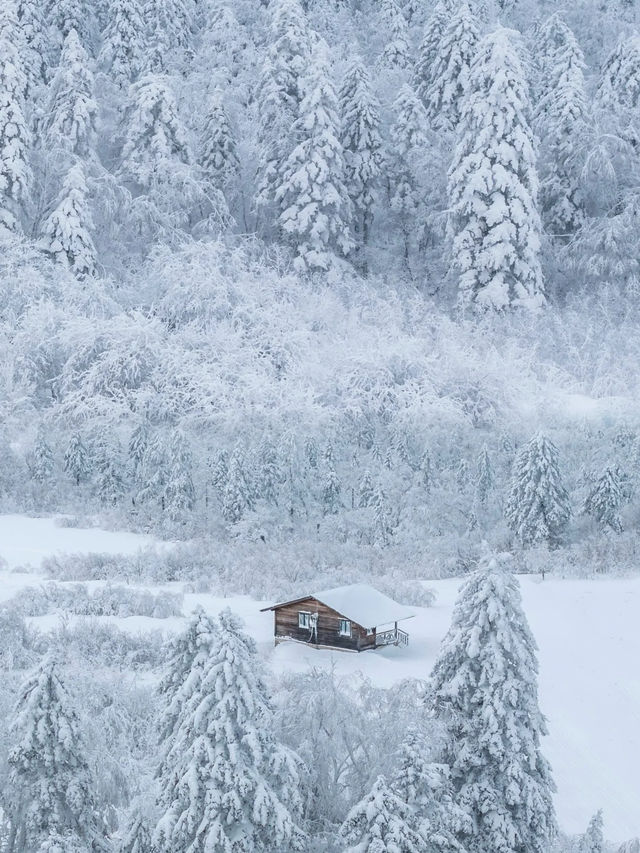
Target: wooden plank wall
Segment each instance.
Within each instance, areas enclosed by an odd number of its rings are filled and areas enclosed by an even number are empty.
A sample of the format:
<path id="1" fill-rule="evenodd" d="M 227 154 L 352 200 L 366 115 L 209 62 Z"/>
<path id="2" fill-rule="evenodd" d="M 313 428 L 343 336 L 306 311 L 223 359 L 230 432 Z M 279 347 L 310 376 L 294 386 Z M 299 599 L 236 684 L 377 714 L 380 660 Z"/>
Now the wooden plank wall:
<path id="1" fill-rule="evenodd" d="M 339 625 L 340 619 L 345 617 L 315 599 L 309 599 L 293 604 L 289 604 L 278 608 L 274 611 L 275 623 L 274 632 L 276 638 L 291 638 L 314 645 L 325 646 L 360 651 L 375 648 L 375 629 L 372 635 L 367 636 L 366 628 L 351 622 L 352 637 L 339 636 Z M 318 614 L 317 634 L 311 639 L 310 630 L 298 626 L 298 615 L 300 611 Z"/>

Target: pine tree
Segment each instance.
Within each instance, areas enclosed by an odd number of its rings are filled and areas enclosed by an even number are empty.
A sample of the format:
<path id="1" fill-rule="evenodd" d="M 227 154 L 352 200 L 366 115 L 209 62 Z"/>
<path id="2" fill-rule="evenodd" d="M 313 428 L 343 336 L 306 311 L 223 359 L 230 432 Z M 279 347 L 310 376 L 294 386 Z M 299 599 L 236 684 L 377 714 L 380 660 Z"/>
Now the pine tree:
<path id="1" fill-rule="evenodd" d="M 607 467 L 588 494 L 583 507 L 583 512 L 594 518 L 603 528 L 609 528 L 616 532 L 622 532 L 622 525 L 619 513 L 620 508 L 623 502 L 623 487 L 617 470 Z"/>
<path id="2" fill-rule="evenodd" d="M 465 100 L 458 141 L 449 175 L 450 219 L 453 265 L 459 276 L 460 302 L 481 308 L 501 310 L 511 306 L 521 306 L 533 309 L 540 307 L 545 301 L 539 255 L 541 226 L 536 206 L 537 188 L 536 160 L 529 120 L 527 85 L 521 63 L 512 45 L 510 31 L 500 28 L 482 38 L 470 74 L 469 97 Z"/>
<path id="3" fill-rule="evenodd" d="M 606 111 L 614 118 L 624 121 L 628 120 L 628 110 L 637 108 L 640 104 L 640 35 L 635 34 L 628 38 L 621 40 L 606 60 L 602 68 L 596 94 L 596 101 L 599 108 Z"/>
<path id="4" fill-rule="evenodd" d="M 118 847 L 118 853 L 153 853 L 151 841 L 151 828 L 148 820 L 140 810 L 136 809 L 131 816 L 125 833 Z"/>
<path id="5" fill-rule="evenodd" d="M 417 226 L 422 218 L 424 193 L 421 184 L 421 174 L 424 168 L 423 154 L 427 144 L 426 127 L 427 123 L 426 114 L 420 101 L 409 85 L 404 84 L 392 106 L 395 118 L 390 130 L 391 151 L 387 159 L 387 168 L 391 195 L 390 200 L 391 208 L 397 215 L 403 240 L 403 255 L 405 265 L 408 269 L 409 262 L 418 233 Z"/>
<path id="6" fill-rule="evenodd" d="M 340 140 L 344 154 L 345 165 L 344 180 L 352 205 L 354 217 L 355 242 L 360 252 L 364 252 L 368 244 L 375 200 L 374 191 L 382 169 L 379 104 L 372 90 L 368 74 L 361 59 L 357 56 L 347 68 L 339 94 L 340 115 L 342 119 Z M 361 265 L 366 275 L 366 258 L 362 258 Z"/>
<path id="7" fill-rule="evenodd" d="M 31 474 L 34 480 L 39 483 L 45 483 L 51 480 L 55 466 L 53 452 L 47 441 L 46 434 L 44 428 L 40 426 L 37 433 L 35 442 L 31 456 L 30 464 Z"/>
<path id="8" fill-rule="evenodd" d="M 463 101 L 468 94 L 470 85 L 470 71 L 479 40 L 479 30 L 474 16 L 467 2 L 463 2 L 448 23 L 442 34 L 432 66 L 432 83 L 424 94 L 426 112 L 432 126 L 446 131 L 455 130 L 460 122 Z"/>
<path id="9" fill-rule="evenodd" d="M 125 120 L 126 132 L 120 171 L 123 176 L 144 189 L 170 184 L 176 170 L 191 161 L 186 132 L 179 117 L 176 102 L 166 77 L 156 74 L 148 74 L 132 85 L 130 92 L 130 103 Z"/>
<path id="10" fill-rule="evenodd" d="M 106 506 L 114 506 L 120 502 L 125 492 L 125 488 L 121 455 L 121 448 L 118 440 L 103 431 L 94 443 L 95 487 L 98 497 L 102 504 Z"/>
<path id="11" fill-rule="evenodd" d="M 201 140 L 199 162 L 202 169 L 214 188 L 228 196 L 230 188 L 238 178 L 240 166 L 233 133 L 220 90 L 216 90 L 210 99 Z"/>
<path id="12" fill-rule="evenodd" d="M 421 853 L 424 849 L 424 841 L 411 827 L 411 812 L 407 805 L 391 790 L 383 776 L 379 776 L 368 794 L 352 808 L 340 829 L 340 838 L 349 846 L 344 848 L 344 853 Z"/>
<path id="13" fill-rule="evenodd" d="M 322 506 L 324 515 L 334 515 L 338 513 L 341 506 L 341 483 L 333 463 L 327 464 L 322 487 Z"/>
<path id="14" fill-rule="evenodd" d="M 427 94 L 435 80 L 435 63 L 440 51 L 440 44 L 444 33 L 452 18 L 454 9 L 452 0 L 438 0 L 425 26 L 423 37 L 418 50 L 418 54 L 412 80 L 412 86 L 416 93 L 423 103 L 427 104 Z"/>
<path id="15" fill-rule="evenodd" d="M 4 0 L 0 10 L 0 229 L 18 230 L 31 179 L 29 156 L 31 137 L 25 118 L 25 95 L 27 84 L 19 51 L 20 44 L 18 19 L 14 0 Z"/>
<path id="16" fill-rule="evenodd" d="M 142 14 L 146 32 L 145 49 L 143 55 L 145 62 L 145 71 L 157 74 L 166 72 L 182 61 L 191 43 L 191 20 L 187 3 L 183 0 L 143 0 Z"/>
<path id="17" fill-rule="evenodd" d="M 228 472 L 224 489 L 222 508 L 222 514 L 226 521 L 232 524 L 239 522 L 243 517 L 246 511 L 253 509 L 253 502 L 251 490 L 247 481 L 245 452 L 242 445 L 238 443 L 229 462 Z"/>
<path id="18" fill-rule="evenodd" d="M 192 512 L 195 502 L 195 491 L 192 477 L 193 461 L 191 451 L 184 435 L 179 429 L 173 432 L 169 446 L 168 459 L 168 476 L 165 488 L 165 505 L 169 518 L 173 521 L 184 521 L 186 514 Z"/>
<path id="19" fill-rule="evenodd" d="M 142 471 L 143 462 L 148 446 L 150 438 L 150 434 L 148 421 L 144 419 L 134 428 L 129 439 L 128 448 L 128 467 L 133 481 L 137 488 L 140 486 L 140 475 Z"/>
<path id="20" fill-rule="evenodd" d="M 79 161 L 70 168 L 64 179 L 60 193 L 53 208 L 42 225 L 41 247 L 58 262 L 65 265 L 79 278 L 83 278 L 94 275 L 96 268 L 96 251 L 91 234 L 93 222 L 88 202 L 88 191 L 83 166 Z"/>
<path id="21" fill-rule="evenodd" d="M 84 0 L 49 0 L 48 5 L 47 19 L 52 25 L 57 35 L 58 44 L 62 45 L 72 31 L 76 32 L 82 45 L 88 50 L 92 50 L 96 25 L 94 18 L 95 4 Z"/>
<path id="22" fill-rule="evenodd" d="M 79 432 L 74 432 L 71 437 L 67 448 L 64 455 L 64 469 L 74 481 L 77 487 L 88 478 L 90 471 L 90 463 L 88 451 Z"/>
<path id="23" fill-rule="evenodd" d="M 49 49 L 48 35 L 42 3 L 38 0 L 17 0 L 16 7 L 17 18 L 24 44 L 23 69 L 26 76 L 26 95 L 28 99 L 46 80 L 48 71 Z"/>
<path id="24" fill-rule="evenodd" d="M 571 516 L 569 499 L 560 475 L 557 447 L 545 436 L 539 432 L 519 453 L 515 463 L 511 486 L 505 509 L 505 517 L 510 528 L 523 547 L 546 542 L 551 545 L 557 545 Z"/>
<path id="25" fill-rule="evenodd" d="M 311 40 L 305 14 L 298 0 L 275 0 L 271 5 L 271 38 L 259 88 L 259 156 L 256 204 L 259 209 L 268 209 L 274 201 L 284 163 L 295 144 L 291 128 L 298 115 L 304 94 L 303 83 L 311 55 Z"/>
<path id="26" fill-rule="evenodd" d="M 475 482 L 476 498 L 480 505 L 485 506 L 490 492 L 493 487 L 494 481 L 494 474 L 487 446 L 484 444 L 477 461 Z"/>
<path id="27" fill-rule="evenodd" d="M 429 450 L 428 447 L 423 453 L 420 462 L 419 470 L 420 476 L 420 480 L 426 494 L 430 494 L 434 484 L 435 478 L 435 474 Z"/>
<path id="28" fill-rule="evenodd" d="M 200 853 L 227 853 L 232 849 L 241 853 L 270 853 L 275 850 L 302 850 L 302 835 L 296 824 L 300 813 L 299 782 L 299 760 L 274 739 L 272 713 L 254 642 L 244 634 L 236 616 L 226 609 L 219 615 L 216 636 L 195 691 L 180 707 L 174 736 L 171 740 L 160 779 L 160 807 L 163 812 L 154 834 L 154 843 L 161 853 L 186 849 Z"/>
<path id="29" fill-rule="evenodd" d="M 386 495 L 379 484 L 375 489 L 371 501 L 374 516 L 373 525 L 373 540 L 375 544 L 384 547 L 388 545 L 392 534 L 392 530 L 389 516 L 390 516 Z"/>
<path id="30" fill-rule="evenodd" d="M 567 237 L 577 231 L 584 219 L 584 202 L 581 186 L 581 174 L 584 156 L 580 156 L 580 140 L 585 138 L 588 116 L 584 75 L 584 56 L 572 32 L 556 13 L 541 27 L 540 36 L 541 46 L 539 62 L 540 96 L 536 109 L 535 128 L 541 142 L 540 155 L 540 206 L 545 227 L 551 234 Z"/>
<path id="31" fill-rule="evenodd" d="M 99 63 L 119 87 L 127 87 L 136 77 L 142 68 L 143 62 L 145 30 L 141 0 L 111 0 L 107 25 L 103 34 L 101 50 L 99 56 Z"/>
<path id="32" fill-rule="evenodd" d="M 374 494 L 374 488 L 372 479 L 369 470 L 365 470 L 359 484 L 358 491 L 358 506 L 361 508 L 371 506 Z"/>
<path id="33" fill-rule="evenodd" d="M 455 606 L 451 627 L 444 640 L 431 677 L 429 704 L 436 721 L 445 727 L 444 761 L 451 769 L 451 779 L 458 802 L 470 815 L 472 823 L 461 839 L 470 853 L 487 853 L 491 851 L 512 851 L 516 853 L 546 853 L 556 833 L 552 794 L 555 789 L 549 765 L 541 753 L 540 742 L 546 731 L 545 720 L 538 707 L 536 645 L 522 608 L 519 588 L 516 579 L 490 559 L 463 584 Z"/>
<path id="34" fill-rule="evenodd" d="M 277 506 L 278 487 L 282 479 L 277 452 L 275 447 L 270 437 L 266 434 L 262 440 L 258 451 L 256 479 L 258 496 L 271 505 Z"/>
<path id="35" fill-rule="evenodd" d="M 169 476 L 167 449 L 163 436 L 159 433 L 155 433 L 148 441 L 142 463 L 139 479 L 142 486 L 138 494 L 139 503 L 158 504 L 163 511 L 165 507 L 165 491 Z"/>
<path id="36" fill-rule="evenodd" d="M 43 123 L 47 146 L 64 151 L 81 158 L 87 158 L 95 149 L 97 105 L 93 97 L 94 81 L 89 65 L 89 56 L 80 41 L 76 30 L 72 29 L 65 38 L 58 67 L 49 87 L 49 100 L 45 119 Z"/>
<path id="37" fill-rule="evenodd" d="M 8 848 L 11 853 L 26 851 L 53 850 L 61 843 L 60 851 L 106 851 L 107 845 L 95 798 L 95 783 L 85 755 L 86 751 L 80 720 L 60 677 L 57 664 L 52 656 L 48 656 L 21 687 L 12 729 L 13 748 L 9 755 L 9 778 L 5 806 L 10 825 Z"/>
<path id="38" fill-rule="evenodd" d="M 210 477 L 211 483 L 216 490 L 221 494 L 223 493 L 227 479 L 229 466 L 229 460 L 227 452 L 222 448 L 217 453 L 211 464 L 211 472 Z"/>
<path id="39" fill-rule="evenodd" d="M 380 60 L 382 65 L 392 68 L 405 69 L 409 63 L 410 55 L 409 35 L 407 22 L 401 9 L 395 0 L 382 0 L 381 7 L 381 30 L 388 38 Z"/>
<path id="40" fill-rule="evenodd" d="M 600 808 L 591 819 L 584 835 L 580 838 L 579 847 L 579 853 L 604 853 L 605 845 L 603 831 L 603 814 Z"/>
<path id="41" fill-rule="evenodd" d="M 328 270 L 333 266 L 336 256 L 348 254 L 352 247 L 349 231 L 351 207 L 345 183 L 345 163 L 339 139 L 340 131 L 336 97 L 330 77 L 326 45 L 321 42 L 315 49 L 306 79 L 307 85 L 306 95 L 301 103 L 299 116 L 293 127 L 294 137 L 299 141 L 284 164 L 276 196 L 281 211 L 279 221 L 283 232 L 290 237 L 296 250 L 295 266 L 301 270 Z"/>

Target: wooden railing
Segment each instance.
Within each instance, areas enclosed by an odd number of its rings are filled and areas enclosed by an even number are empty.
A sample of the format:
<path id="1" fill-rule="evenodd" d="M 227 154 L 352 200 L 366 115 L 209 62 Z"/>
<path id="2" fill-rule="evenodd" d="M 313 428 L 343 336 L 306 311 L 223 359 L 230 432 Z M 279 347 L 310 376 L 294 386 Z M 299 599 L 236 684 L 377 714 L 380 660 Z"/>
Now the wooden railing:
<path id="1" fill-rule="evenodd" d="M 376 632 L 376 646 L 393 645 L 408 646 L 409 638 L 408 634 L 400 629 L 391 629 L 391 630 Z"/>

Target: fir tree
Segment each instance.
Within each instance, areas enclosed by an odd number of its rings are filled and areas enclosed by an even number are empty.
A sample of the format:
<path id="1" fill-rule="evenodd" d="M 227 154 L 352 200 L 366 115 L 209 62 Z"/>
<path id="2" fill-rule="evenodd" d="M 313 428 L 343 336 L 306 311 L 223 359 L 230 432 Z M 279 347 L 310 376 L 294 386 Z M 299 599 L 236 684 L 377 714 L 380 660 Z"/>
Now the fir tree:
<path id="1" fill-rule="evenodd" d="M 418 50 L 418 54 L 412 80 L 412 87 L 425 105 L 427 101 L 427 95 L 435 80 L 435 63 L 440 51 L 440 44 L 444 33 L 452 18 L 453 12 L 453 0 L 438 0 L 425 26 L 423 37 Z"/>
<path id="2" fill-rule="evenodd" d="M 169 476 L 167 450 L 163 436 L 159 433 L 155 433 L 148 441 L 144 455 L 139 479 L 142 486 L 138 494 L 138 498 L 141 503 L 152 504 L 157 502 L 163 511 L 165 507 L 165 491 Z"/>
<path id="3" fill-rule="evenodd" d="M 95 783 L 86 758 L 86 749 L 79 718 L 62 681 L 54 658 L 49 655 L 21 687 L 12 729 L 13 748 L 9 755 L 9 783 L 5 806 L 10 825 L 8 848 L 11 853 L 26 851 L 56 850 L 56 844 L 61 851 L 107 851 L 105 829 L 99 816 L 95 798 Z"/>
<path id="4" fill-rule="evenodd" d="M 597 481 L 587 496 L 583 508 L 583 512 L 594 518 L 601 527 L 610 529 L 616 532 L 622 532 L 622 525 L 619 513 L 620 508 L 623 502 L 623 487 L 617 470 L 608 467 Z"/>
<path id="5" fill-rule="evenodd" d="M 378 485 L 375 489 L 371 501 L 371 505 L 373 508 L 374 519 L 373 524 L 373 540 L 375 544 L 383 547 L 389 544 L 392 532 L 389 515 L 389 511 L 386 496 L 382 488 Z"/>
<path id="6" fill-rule="evenodd" d="M 372 90 L 366 69 L 360 58 L 356 57 L 347 68 L 339 94 L 340 113 L 342 118 L 341 144 L 344 153 L 345 167 L 344 179 L 352 205 L 354 217 L 355 242 L 360 252 L 364 252 L 369 242 L 375 198 L 374 191 L 382 169 L 379 104 Z M 366 258 L 362 257 L 361 264 L 366 275 Z"/>
<path id="7" fill-rule="evenodd" d="M 102 432 L 94 444 L 95 487 L 99 500 L 106 506 L 115 506 L 123 497 L 125 490 L 120 444 L 117 439 L 104 432 Z"/>
<path id="8" fill-rule="evenodd" d="M 240 166 L 234 137 L 228 116 L 224 106 L 220 90 L 216 90 L 209 103 L 202 136 L 199 161 L 200 165 L 213 187 L 227 196 L 233 183 L 238 178 Z"/>
<path id="9" fill-rule="evenodd" d="M 477 461 L 475 481 L 476 499 L 480 505 L 485 506 L 490 492 L 493 487 L 494 481 L 494 474 L 487 446 L 484 444 Z"/>
<path id="10" fill-rule="evenodd" d="M 390 68 L 404 69 L 408 66 L 410 55 L 409 35 L 407 22 L 401 9 L 395 0 L 382 0 L 381 7 L 381 28 L 388 39 L 381 56 L 381 63 Z"/>
<path id="11" fill-rule="evenodd" d="M 90 469 L 89 466 L 89 454 L 87 449 L 79 432 L 74 432 L 71 437 L 67 448 L 64 455 L 64 469 L 74 481 L 77 487 L 88 478 Z"/>
<path id="12" fill-rule="evenodd" d="M 41 247 L 58 262 L 64 264 L 80 279 L 95 274 L 96 264 L 96 251 L 91 234 L 93 222 L 87 198 L 88 192 L 83 166 L 78 162 L 70 168 L 64 179 L 60 193 L 53 208 L 42 225 Z"/>
<path id="13" fill-rule="evenodd" d="M 60 149 L 78 157 L 87 158 L 95 148 L 97 105 L 93 96 L 94 82 L 93 75 L 89 67 L 89 56 L 80 41 L 76 30 L 72 29 L 65 38 L 58 68 L 49 86 L 49 99 L 44 126 L 47 145 L 56 149 Z"/>
<path id="14" fill-rule="evenodd" d="M 148 74 L 131 86 L 130 93 L 130 103 L 125 120 L 126 128 L 120 171 L 123 176 L 144 189 L 170 184 L 175 172 L 181 165 L 189 164 L 191 160 L 186 132 L 179 117 L 176 102 L 166 77 L 156 74 Z"/>
<path id="15" fill-rule="evenodd" d="M 434 484 L 435 478 L 435 474 L 429 450 L 425 448 L 420 461 L 419 472 L 420 480 L 426 494 L 430 494 Z"/>
<path id="16" fill-rule="evenodd" d="M 546 731 L 545 720 L 538 707 L 536 645 L 522 608 L 519 588 L 515 578 L 497 565 L 496 560 L 490 560 L 465 581 L 455 605 L 451 627 L 444 640 L 432 674 L 429 704 L 437 722 L 446 728 L 444 760 L 451 769 L 451 779 L 459 805 L 469 813 L 472 821 L 461 837 L 470 853 L 487 853 L 491 851 L 512 851 L 516 853 L 546 853 L 556 833 L 552 794 L 555 789 L 549 766 L 541 752 L 540 742 Z"/>
<path id="17" fill-rule="evenodd" d="M 124 835 L 118 847 L 118 853 L 153 853 L 151 838 L 151 828 L 148 820 L 140 810 L 136 809 L 131 816 Z"/>
<path id="18" fill-rule="evenodd" d="M 407 805 L 391 790 L 383 776 L 379 776 L 370 792 L 352 808 L 340 829 L 340 837 L 348 847 L 344 847 L 344 853 L 421 853 L 424 849 L 424 842 L 411 826 L 411 812 Z"/>
<path id="19" fill-rule="evenodd" d="M 628 110 L 637 108 L 640 104 L 640 35 L 635 34 L 628 38 L 621 40 L 606 60 L 602 68 L 596 94 L 597 107 L 606 111 L 613 117 L 623 121 L 628 120 L 629 116 Z"/>
<path id="20" fill-rule="evenodd" d="M 545 542 L 557 546 L 571 515 L 569 499 L 561 478 L 558 461 L 558 452 L 554 444 L 540 432 L 520 451 L 515 463 L 511 486 L 505 509 L 507 523 L 521 544 L 526 546 Z"/>
<path id="21" fill-rule="evenodd" d="M 227 452 L 222 448 L 217 453 L 211 465 L 211 469 L 210 480 L 214 488 L 221 494 L 223 493 L 227 479 L 229 466 L 229 460 Z"/>
<path id="22" fill-rule="evenodd" d="M 301 104 L 299 116 L 293 127 L 293 134 L 299 141 L 284 164 L 276 196 L 281 211 L 279 221 L 283 232 L 290 237 L 296 250 L 296 267 L 301 270 L 330 270 L 337 255 L 346 255 L 353 248 L 349 232 L 351 208 L 345 184 L 345 163 L 339 139 L 340 127 L 337 110 L 337 100 L 330 77 L 325 43 L 320 43 L 314 52 L 307 76 L 307 92 Z"/>
<path id="23" fill-rule="evenodd" d="M 342 487 L 334 465 L 331 463 L 326 466 L 322 488 L 322 503 L 324 515 L 333 515 L 337 514 L 341 506 L 341 493 Z"/>
<path id="24" fill-rule="evenodd" d="M 31 138 L 25 117 L 24 102 L 27 83 L 19 51 L 20 44 L 18 19 L 14 0 L 5 0 L 0 9 L 0 232 L 4 228 L 15 232 L 19 227 L 31 179 L 29 153 Z"/>
<path id="25" fill-rule="evenodd" d="M 372 479 L 369 470 L 365 470 L 359 484 L 358 491 L 358 506 L 361 508 L 371 506 L 374 494 L 374 488 Z"/>
<path id="26" fill-rule="evenodd" d="M 165 490 L 165 505 L 169 518 L 173 521 L 184 521 L 186 513 L 192 512 L 195 502 L 195 491 L 192 476 L 193 463 L 191 451 L 184 435 L 179 429 L 173 433 L 169 446 L 168 459 L 168 475 Z"/>
<path id="27" fill-rule="evenodd" d="M 469 92 L 470 82 L 470 71 L 479 39 L 479 30 L 472 12 L 467 2 L 463 2 L 447 24 L 439 41 L 432 68 L 432 83 L 424 94 L 426 112 L 432 126 L 448 131 L 456 129 L 460 121 L 463 102 Z"/>
<path id="28" fill-rule="evenodd" d="M 243 446 L 238 443 L 229 462 L 228 472 L 224 489 L 222 508 L 222 513 L 225 520 L 232 524 L 239 522 L 243 517 L 246 511 L 253 509 L 253 503 L 251 491 L 247 479 L 245 453 Z"/>
<path id="29" fill-rule="evenodd" d="M 258 451 L 257 468 L 257 474 L 258 496 L 264 500 L 269 504 L 277 506 L 278 502 L 277 498 L 278 486 L 282 479 L 276 448 L 268 435 L 265 435 L 262 440 Z"/>
<path id="30" fill-rule="evenodd" d="M 47 482 L 51 479 L 54 472 L 55 465 L 53 452 L 47 440 L 44 428 L 40 426 L 37 433 L 35 443 L 31 454 L 30 467 L 32 476 L 35 481 L 42 484 Z"/>
<path id="31" fill-rule="evenodd" d="M 87 0 L 49 0 L 47 19 L 52 25 L 57 35 L 58 42 L 61 46 L 72 31 L 76 32 L 82 44 L 87 50 L 92 50 L 95 26 L 94 15 L 95 4 L 87 2 Z"/>
<path id="32" fill-rule="evenodd" d="M 191 40 L 191 21 L 186 0 L 143 0 L 142 14 L 146 32 L 145 49 L 143 55 L 145 59 L 145 71 L 157 74 L 164 73 L 183 60 Z"/>
<path id="33" fill-rule="evenodd" d="M 26 78 L 26 95 L 28 99 L 46 80 L 48 71 L 49 49 L 48 35 L 44 11 L 40 0 L 17 0 L 16 7 L 17 18 L 24 45 L 24 56 L 23 67 Z"/>
<path id="34" fill-rule="evenodd" d="M 112 0 L 109 11 L 108 21 L 103 35 L 99 63 L 119 87 L 127 87 L 136 77 L 142 68 L 145 39 L 144 19 L 140 0 Z"/>
<path id="35" fill-rule="evenodd" d="M 144 419 L 135 427 L 131 434 L 128 445 L 128 466 L 133 481 L 137 488 L 140 486 L 140 475 L 142 471 L 143 462 L 150 438 L 149 427 L 148 421 Z"/>
<path id="36" fill-rule="evenodd" d="M 604 853 L 605 845 L 603 831 L 603 814 L 600 808 L 591 819 L 584 835 L 580 838 L 579 847 L 579 853 Z"/>
<path id="37" fill-rule="evenodd" d="M 180 707 L 174 735 L 169 746 L 160 779 L 162 815 L 154 833 L 154 843 L 161 853 L 186 849 L 200 853 L 226 853 L 232 849 L 242 853 L 270 853 L 274 850 L 302 850 L 302 838 L 297 822 L 300 810 L 299 787 L 299 760 L 277 743 L 273 735 L 272 713 L 254 642 L 242 632 L 239 620 L 227 609 L 220 614 L 215 638 L 194 693 Z"/>
<path id="38" fill-rule="evenodd" d="M 482 38 L 470 74 L 469 97 L 465 100 L 458 141 L 449 175 L 450 219 L 453 265 L 459 276 L 460 302 L 481 308 L 501 310 L 512 305 L 536 309 L 544 303 L 544 288 L 539 258 L 540 242 L 540 221 L 536 206 L 537 186 L 536 160 L 529 120 L 529 106 L 526 81 L 520 61 L 512 45 L 510 32 L 500 28 Z"/>

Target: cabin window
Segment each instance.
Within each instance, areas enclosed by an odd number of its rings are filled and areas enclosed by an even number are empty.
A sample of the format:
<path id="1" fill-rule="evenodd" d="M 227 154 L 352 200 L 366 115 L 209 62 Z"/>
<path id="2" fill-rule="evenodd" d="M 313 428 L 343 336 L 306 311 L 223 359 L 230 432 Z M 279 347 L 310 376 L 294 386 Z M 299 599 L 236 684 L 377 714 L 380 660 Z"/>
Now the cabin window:
<path id="1" fill-rule="evenodd" d="M 368 628 L 366 632 L 366 636 L 373 636 L 374 632 L 374 629 L 372 628 Z"/>
<path id="2" fill-rule="evenodd" d="M 340 619 L 339 624 L 339 636 L 351 637 L 351 621 L 344 619 Z"/>
<path id="3" fill-rule="evenodd" d="M 298 623 L 300 628 L 310 629 L 310 620 L 311 614 L 308 612 L 300 611 L 298 614 Z"/>

